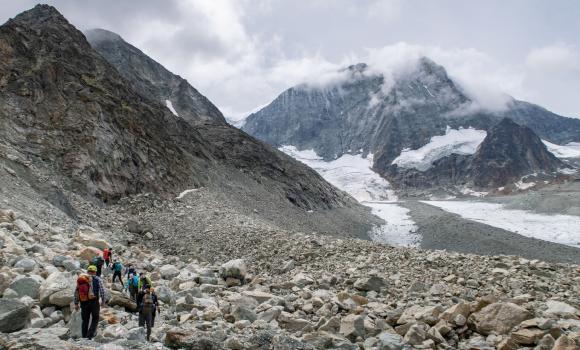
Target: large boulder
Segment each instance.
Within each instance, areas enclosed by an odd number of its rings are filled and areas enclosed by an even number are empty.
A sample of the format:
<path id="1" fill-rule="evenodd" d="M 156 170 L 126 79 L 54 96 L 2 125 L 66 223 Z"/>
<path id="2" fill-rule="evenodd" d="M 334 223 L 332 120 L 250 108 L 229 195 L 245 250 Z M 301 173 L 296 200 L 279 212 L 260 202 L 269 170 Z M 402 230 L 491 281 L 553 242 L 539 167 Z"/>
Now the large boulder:
<path id="1" fill-rule="evenodd" d="M 235 260 L 231 260 L 225 263 L 220 267 L 219 271 L 220 277 L 224 279 L 224 280 L 228 278 L 232 278 L 240 280 L 244 280 L 247 273 L 247 268 L 244 259 L 237 259 Z"/>
<path id="2" fill-rule="evenodd" d="M 308 285 L 314 284 L 314 279 L 310 276 L 302 272 L 297 274 L 293 277 L 292 281 L 296 286 L 300 287 L 304 287 Z"/>
<path id="3" fill-rule="evenodd" d="M 13 211 L 12 210 L 0 209 L 0 223 L 9 222 L 13 222 L 15 219 L 15 215 Z"/>
<path id="4" fill-rule="evenodd" d="M 373 277 L 367 277 L 358 279 L 354 284 L 354 287 L 359 290 L 364 291 L 373 291 L 380 292 L 380 290 L 386 286 L 386 283 L 384 279 L 376 276 L 371 276 Z"/>
<path id="5" fill-rule="evenodd" d="M 395 333 L 383 332 L 378 336 L 379 340 L 377 346 L 377 350 L 402 350 L 404 347 L 404 343 L 403 338 L 399 335 Z"/>
<path id="6" fill-rule="evenodd" d="M 62 307 L 68 306 L 73 302 L 74 290 L 75 289 L 64 289 L 52 294 L 49 298 L 49 304 L 52 305 Z"/>
<path id="7" fill-rule="evenodd" d="M 102 250 L 111 246 L 109 242 L 104 239 L 101 234 L 96 231 L 89 229 L 84 228 L 77 231 L 74 240 L 79 243 L 85 246 L 89 247 L 93 247 Z"/>
<path id="8" fill-rule="evenodd" d="M 0 299 L 0 332 L 8 333 L 17 331 L 23 329 L 30 319 L 30 306 L 16 299 Z"/>
<path id="9" fill-rule="evenodd" d="M 569 318 L 580 317 L 580 310 L 566 303 L 559 301 L 554 300 L 550 300 L 546 302 L 547 308 L 544 313 L 549 316 L 564 317 Z"/>
<path id="10" fill-rule="evenodd" d="M 479 311 L 471 315 L 470 319 L 475 326 L 477 332 L 484 335 L 488 335 L 493 332 L 497 334 L 506 334 L 510 332 L 512 328 L 524 321 L 533 317 L 532 314 L 522 307 L 512 303 L 500 303 L 502 302 L 490 304 Z"/>
<path id="11" fill-rule="evenodd" d="M 179 275 L 180 271 L 174 265 L 166 264 L 168 265 L 163 265 L 159 270 L 160 273 L 162 278 L 168 280 L 172 279 Z"/>
<path id="12" fill-rule="evenodd" d="M 355 341 L 357 337 L 364 337 L 365 333 L 364 320 L 364 316 L 352 314 L 349 314 L 341 320 L 341 323 L 339 333 L 347 338 L 352 341 Z"/>
<path id="13" fill-rule="evenodd" d="M 17 219 L 14 221 L 14 225 L 22 232 L 28 235 L 30 235 L 34 233 L 34 231 L 27 222 L 21 219 Z"/>
<path id="14" fill-rule="evenodd" d="M 10 285 L 9 288 L 15 291 L 19 295 L 17 297 L 28 296 L 33 299 L 38 299 L 40 287 L 43 281 L 42 277 L 35 275 L 30 276 L 19 276 L 14 279 Z"/>
<path id="15" fill-rule="evenodd" d="M 16 238 L 10 233 L 1 228 L 0 229 L 0 241 L 4 243 L 0 245 L 0 251 L 6 253 L 21 256 L 26 254 L 26 250 L 18 243 Z"/>
<path id="16" fill-rule="evenodd" d="M 111 297 L 109 301 L 108 300 L 108 305 L 113 306 L 115 306 L 124 307 L 126 311 L 133 312 L 137 311 L 137 304 L 126 295 L 124 293 L 116 291 L 110 291 Z"/>
<path id="17" fill-rule="evenodd" d="M 77 255 L 82 259 L 87 261 L 91 261 L 94 257 L 100 256 L 104 255 L 103 254 L 102 250 L 99 249 L 94 247 L 87 247 L 79 251 Z"/>
<path id="18" fill-rule="evenodd" d="M 155 287 L 155 291 L 159 300 L 166 304 L 171 304 L 175 299 L 175 294 L 169 287 L 165 286 L 161 285 L 163 286 Z"/>
<path id="19" fill-rule="evenodd" d="M 11 278 L 12 279 L 10 275 L 4 272 L 3 272 L 1 273 L 0 274 L 0 296 L 2 296 L 4 292 L 9 286 L 11 282 Z"/>
<path id="20" fill-rule="evenodd" d="M 30 258 L 24 258 L 17 261 L 14 266 L 16 268 L 21 268 L 26 272 L 30 272 L 34 270 L 36 268 L 37 264 L 35 260 Z"/>
<path id="21" fill-rule="evenodd" d="M 41 305 L 50 305 L 50 296 L 54 294 L 63 290 L 71 290 L 76 287 L 76 283 L 74 278 L 70 277 L 66 274 L 57 271 L 50 274 L 40 287 L 39 296 Z"/>

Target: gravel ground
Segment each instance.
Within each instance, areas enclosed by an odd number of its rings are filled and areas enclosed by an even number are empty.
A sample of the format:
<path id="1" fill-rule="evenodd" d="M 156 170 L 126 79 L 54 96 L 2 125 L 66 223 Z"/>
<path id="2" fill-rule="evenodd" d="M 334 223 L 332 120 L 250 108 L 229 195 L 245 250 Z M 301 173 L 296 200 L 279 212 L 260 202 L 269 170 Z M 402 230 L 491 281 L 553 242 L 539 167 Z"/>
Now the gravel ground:
<path id="1" fill-rule="evenodd" d="M 518 255 L 530 259 L 538 259 L 546 261 L 580 264 L 580 249 L 536 239 L 526 237 L 498 228 L 464 219 L 457 215 L 424 203 L 412 201 L 408 201 L 401 205 L 411 210 L 410 215 L 419 228 L 417 232 L 422 236 L 420 247 L 424 249 L 444 249 L 451 251 L 484 255 Z"/>
<path id="2" fill-rule="evenodd" d="M 513 209 L 529 210 L 540 213 L 574 215 L 580 216 L 580 180 L 572 182 L 545 187 L 538 190 L 533 190 L 523 193 L 510 196 L 501 196 L 486 198 L 487 201 L 491 201 L 497 203 L 505 204 L 506 208 Z"/>

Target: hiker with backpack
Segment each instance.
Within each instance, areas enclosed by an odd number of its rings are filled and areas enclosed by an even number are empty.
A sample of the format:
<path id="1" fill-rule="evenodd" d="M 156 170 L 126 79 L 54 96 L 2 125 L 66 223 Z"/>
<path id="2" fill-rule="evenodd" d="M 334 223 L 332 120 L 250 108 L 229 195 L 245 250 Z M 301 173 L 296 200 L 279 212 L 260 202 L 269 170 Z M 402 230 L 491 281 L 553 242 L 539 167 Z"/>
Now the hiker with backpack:
<path id="1" fill-rule="evenodd" d="M 128 279 L 130 274 L 131 276 L 131 273 L 134 277 L 137 274 L 135 269 L 131 263 L 129 263 L 125 270 L 125 275 L 127 275 Z"/>
<path id="2" fill-rule="evenodd" d="M 139 326 L 142 327 L 146 326 L 147 332 L 147 340 L 150 341 L 151 330 L 154 326 L 155 312 L 160 313 L 159 305 L 157 296 L 154 291 L 149 285 L 145 285 L 143 289 L 139 293 L 137 299 L 137 303 L 139 311 Z"/>
<path id="3" fill-rule="evenodd" d="M 110 264 L 111 256 L 111 255 L 110 251 L 108 247 L 104 247 L 106 248 L 103 251 L 103 256 L 105 263 L 105 267 L 108 268 Z"/>
<path id="4" fill-rule="evenodd" d="M 117 260 L 116 259 L 111 267 L 111 268 L 113 271 L 112 283 L 115 283 L 117 276 L 120 282 L 122 286 L 123 285 L 122 276 L 123 266 L 121 262 Z"/>
<path id="5" fill-rule="evenodd" d="M 97 267 L 93 265 L 90 265 L 87 270 L 87 274 L 81 274 L 77 279 L 77 284 L 74 295 L 74 299 L 75 311 L 81 309 L 81 316 L 82 322 L 81 329 L 83 338 L 91 339 L 95 336 L 99 320 L 100 307 L 105 305 L 105 292 L 103 283 L 100 277 L 96 275 L 97 271 Z"/>
<path id="6" fill-rule="evenodd" d="M 99 278 L 101 276 L 102 272 L 102 268 L 104 263 L 104 259 L 99 255 L 98 255 L 92 259 L 91 264 L 92 266 L 93 264 L 96 268 L 96 274 Z"/>
<path id="7" fill-rule="evenodd" d="M 130 298 L 134 301 L 138 300 L 137 299 L 139 280 L 139 276 L 137 272 L 134 273 L 136 274 L 129 274 L 127 281 L 125 285 L 125 289 L 129 291 Z"/>
<path id="8" fill-rule="evenodd" d="M 139 279 L 138 290 L 141 291 L 147 286 L 152 287 L 153 285 L 151 280 L 149 276 L 148 277 L 145 273 L 141 273 L 139 277 Z"/>

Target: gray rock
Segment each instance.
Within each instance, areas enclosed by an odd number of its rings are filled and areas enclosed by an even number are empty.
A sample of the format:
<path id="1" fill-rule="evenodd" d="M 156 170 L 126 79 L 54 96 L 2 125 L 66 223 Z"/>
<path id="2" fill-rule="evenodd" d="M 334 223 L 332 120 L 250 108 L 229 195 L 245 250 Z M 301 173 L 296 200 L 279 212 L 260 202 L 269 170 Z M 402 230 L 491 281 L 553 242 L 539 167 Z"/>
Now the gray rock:
<path id="1" fill-rule="evenodd" d="M 127 340 L 131 340 L 143 343 L 147 341 L 146 338 L 146 332 L 144 328 L 142 327 L 136 327 L 138 328 L 129 329 L 126 336 Z"/>
<path id="2" fill-rule="evenodd" d="M 356 281 L 354 285 L 355 288 L 362 291 L 373 291 L 380 292 L 380 290 L 386 286 L 386 283 L 384 279 L 376 276 L 371 276 L 373 277 L 369 277 L 361 278 Z"/>
<path id="3" fill-rule="evenodd" d="M 377 350 L 402 350 L 404 347 L 404 343 L 403 339 L 400 335 L 388 332 L 384 332 L 378 335 L 379 341 L 377 346 Z"/>
<path id="4" fill-rule="evenodd" d="M 28 322 L 30 318 L 30 306 L 18 300 L 12 299 L 5 299 L 3 297 L 0 301 L 0 332 L 8 333 L 13 332 L 20 330 L 24 328 Z"/>
<path id="5" fill-rule="evenodd" d="M 28 296 L 34 299 L 38 299 L 40 287 L 43 280 L 40 276 L 33 275 L 31 276 L 19 276 L 15 279 L 14 279 L 10 285 L 10 289 L 14 290 L 19 296 L 17 297 Z"/>
<path id="6" fill-rule="evenodd" d="M 20 260 L 13 266 L 17 268 L 22 268 L 25 272 L 29 272 L 33 270 L 37 265 L 36 261 L 30 258 L 24 258 Z"/>
<path id="7" fill-rule="evenodd" d="M 69 259 L 67 259 L 62 262 L 62 266 L 68 271 L 72 272 L 77 271 L 81 268 L 81 265 L 79 261 L 77 260 Z"/>
<path id="8" fill-rule="evenodd" d="M 365 333 L 364 322 L 365 317 L 360 315 L 349 314 L 341 320 L 341 323 L 339 332 L 344 336 L 352 341 L 356 340 L 357 337 L 364 337 Z"/>
<path id="9" fill-rule="evenodd" d="M 245 320 L 249 320 L 247 321 L 254 322 L 257 318 L 257 316 L 254 310 L 252 310 L 246 306 L 242 305 L 236 305 L 232 310 L 231 314 L 232 314 L 236 321 Z"/>
<path id="10" fill-rule="evenodd" d="M 168 265 L 163 265 L 159 270 L 160 274 L 163 279 L 170 280 L 174 278 L 179 275 L 179 269 L 173 265 L 167 264 Z"/>
<path id="11" fill-rule="evenodd" d="M 247 273 L 247 267 L 245 261 L 242 259 L 234 259 L 236 260 L 231 260 L 221 265 L 219 270 L 219 274 L 222 279 L 232 278 L 240 280 L 244 280 Z"/>
<path id="12" fill-rule="evenodd" d="M 474 324 L 478 333 L 485 335 L 489 335 L 492 331 L 498 334 L 507 334 L 511 329 L 525 320 L 532 318 L 533 316 L 530 312 L 518 305 L 511 303 L 494 303 L 485 307 L 476 313 L 472 314 L 469 318 Z"/>

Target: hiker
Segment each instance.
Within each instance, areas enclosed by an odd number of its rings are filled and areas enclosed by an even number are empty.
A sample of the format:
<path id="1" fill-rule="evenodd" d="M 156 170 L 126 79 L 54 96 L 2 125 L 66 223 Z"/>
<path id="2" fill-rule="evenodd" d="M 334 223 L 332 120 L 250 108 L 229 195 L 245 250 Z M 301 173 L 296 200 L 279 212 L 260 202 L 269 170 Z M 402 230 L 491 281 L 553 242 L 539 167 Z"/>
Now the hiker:
<path id="1" fill-rule="evenodd" d="M 91 339 L 95 337 L 99 319 L 100 307 L 105 305 L 105 293 L 103 283 L 100 277 L 96 276 L 97 267 L 93 265 L 90 265 L 87 270 L 87 274 L 81 274 L 77 279 L 77 284 L 74 295 L 74 300 L 75 310 L 79 311 L 79 303 L 80 305 L 82 322 L 81 329 L 83 338 Z M 89 324 L 89 318 L 90 320 L 90 327 Z M 99 304 L 99 298 L 101 301 Z"/>
<path id="2" fill-rule="evenodd" d="M 135 269 L 131 263 L 130 262 L 126 268 L 125 273 L 126 274 L 128 278 L 130 274 L 135 275 L 137 274 Z"/>
<path id="3" fill-rule="evenodd" d="M 150 341 L 151 330 L 154 325 L 155 312 L 160 313 L 157 296 L 154 291 L 149 285 L 145 285 L 143 289 L 139 293 L 137 299 L 137 303 L 139 311 L 139 326 L 141 327 L 146 326 L 147 330 L 147 340 Z"/>
<path id="4" fill-rule="evenodd" d="M 138 288 L 139 291 L 142 291 L 147 284 L 150 287 L 154 286 L 153 285 L 151 280 L 149 276 L 145 276 L 147 275 L 145 273 L 141 273 L 139 277 L 139 281 Z"/>
<path id="5" fill-rule="evenodd" d="M 105 263 L 105 267 L 108 268 L 110 264 L 110 262 L 111 256 L 110 251 L 108 247 L 105 247 L 103 251 L 103 256 Z"/>
<path id="6" fill-rule="evenodd" d="M 122 285 L 123 285 L 122 276 L 123 266 L 121 262 L 117 260 L 116 259 L 111 267 L 111 268 L 113 271 L 112 283 L 115 283 L 116 277 L 118 277 L 121 284 Z"/>
<path id="7" fill-rule="evenodd" d="M 129 274 L 127 281 L 125 285 L 125 289 L 128 290 L 130 297 L 133 301 L 136 301 L 137 299 L 139 280 L 139 276 L 135 271 L 135 274 Z"/>
<path id="8" fill-rule="evenodd" d="M 92 259 L 91 264 L 92 265 L 96 266 L 96 275 L 100 277 L 102 273 L 102 268 L 104 263 L 104 259 L 99 255 L 98 255 Z"/>

